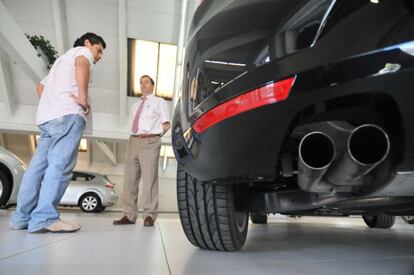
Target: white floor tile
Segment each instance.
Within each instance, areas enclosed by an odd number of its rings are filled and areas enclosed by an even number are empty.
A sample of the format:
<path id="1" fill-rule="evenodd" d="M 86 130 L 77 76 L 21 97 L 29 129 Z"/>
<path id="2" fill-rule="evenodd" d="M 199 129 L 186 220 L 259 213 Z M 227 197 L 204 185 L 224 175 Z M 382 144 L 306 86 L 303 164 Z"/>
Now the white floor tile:
<path id="1" fill-rule="evenodd" d="M 136 225 L 113 226 L 112 221 L 120 217 L 121 213 L 107 212 L 96 214 L 89 214 L 71 210 L 62 210 L 62 218 L 78 222 L 82 225 L 81 231 L 71 234 L 30 234 L 25 230 L 16 231 L 8 229 L 8 223 L 12 210 L 0 210 L 0 274 L 10 275 L 19 274 L 78 274 L 147 274 L 162 275 L 166 274 L 185 275 L 212 274 L 216 275 L 271 274 L 394 274 L 405 275 L 414 274 L 414 225 L 409 225 L 399 220 L 391 230 L 368 229 L 360 217 L 342 218 L 314 217 L 291 218 L 283 216 L 271 216 L 267 225 L 250 224 L 247 242 L 240 252 L 216 252 L 200 250 L 190 244 L 183 233 L 178 216 L 174 214 L 161 214 L 158 219 L 154 228 L 146 228 L 142 226 L 142 220 L 138 220 Z"/>

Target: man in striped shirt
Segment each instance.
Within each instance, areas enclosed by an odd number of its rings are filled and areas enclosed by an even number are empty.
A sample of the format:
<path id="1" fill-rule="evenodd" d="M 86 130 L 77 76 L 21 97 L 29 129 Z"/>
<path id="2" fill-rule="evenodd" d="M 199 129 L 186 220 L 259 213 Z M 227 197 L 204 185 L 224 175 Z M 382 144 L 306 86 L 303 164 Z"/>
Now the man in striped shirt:
<path id="1" fill-rule="evenodd" d="M 74 232 L 80 229 L 79 225 L 61 220 L 57 207 L 71 179 L 71 174 L 76 162 L 79 145 L 91 107 L 88 98 L 91 66 L 99 61 L 106 46 L 103 38 L 93 33 L 86 33 L 75 41 L 74 47 L 57 59 L 54 63 L 49 73 L 36 87 L 40 98 L 36 120 L 37 124 L 40 129 L 40 136 L 36 152 L 32 159 L 20 185 L 16 210 L 10 221 L 10 229 L 28 229 L 30 233 L 51 232 Z"/>

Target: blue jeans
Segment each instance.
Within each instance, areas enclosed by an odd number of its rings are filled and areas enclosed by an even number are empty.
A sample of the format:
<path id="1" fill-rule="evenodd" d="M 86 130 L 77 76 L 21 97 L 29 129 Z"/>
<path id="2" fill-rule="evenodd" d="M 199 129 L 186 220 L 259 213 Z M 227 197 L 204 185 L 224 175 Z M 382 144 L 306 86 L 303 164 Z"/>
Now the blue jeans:
<path id="1" fill-rule="evenodd" d="M 29 232 L 34 232 L 45 228 L 59 219 L 59 214 L 57 207 L 71 179 L 71 174 L 76 162 L 79 145 L 85 125 L 85 120 L 80 116 L 75 114 L 71 114 L 47 122 L 39 125 L 40 131 L 40 135 L 36 152 L 31 161 L 22 179 L 18 195 L 16 210 L 12 216 L 10 222 L 10 226 L 14 228 L 28 228 Z"/>

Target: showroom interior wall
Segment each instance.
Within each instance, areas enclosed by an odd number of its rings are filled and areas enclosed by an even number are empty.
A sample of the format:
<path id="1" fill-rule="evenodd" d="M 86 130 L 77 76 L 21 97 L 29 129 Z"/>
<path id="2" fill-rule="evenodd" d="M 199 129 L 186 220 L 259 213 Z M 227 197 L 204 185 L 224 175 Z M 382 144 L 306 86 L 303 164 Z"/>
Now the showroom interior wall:
<path id="1" fill-rule="evenodd" d="M 24 0 L 0 0 L 7 11 L 21 29 L 21 34 L 42 35 L 61 53 L 69 49 L 76 38 L 88 31 L 93 31 L 103 36 L 107 44 L 103 59 L 94 67 L 91 94 L 94 111 L 94 134 L 88 137 L 88 152 L 79 152 L 78 162 L 75 169 L 105 174 L 116 183 L 116 190 L 120 197 L 113 209 L 120 209 L 122 197 L 123 171 L 128 131 L 126 120 L 129 108 L 135 99 L 126 97 L 124 78 L 126 73 L 124 56 L 126 50 L 124 41 L 126 37 L 178 45 L 180 26 L 180 13 L 183 0 L 38 0 L 34 1 Z M 31 159 L 33 151 L 30 135 L 36 134 L 35 115 L 38 99 L 35 90 L 35 83 L 15 60 L 0 49 L 0 57 L 10 76 L 10 87 L 0 86 L 0 143 L 27 162 Z M 166 159 L 160 158 L 160 211 L 176 211 L 175 179 L 176 161 L 171 158 Z M 197 0 L 188 1 L 187 14 L 194 12 Z M 170 132 L 161 141 L 166 145 L 170 144 Z M 171 110 L 173 102 L 169 102 Z M 6 107 L 11 108 L 8 113 Z"/>

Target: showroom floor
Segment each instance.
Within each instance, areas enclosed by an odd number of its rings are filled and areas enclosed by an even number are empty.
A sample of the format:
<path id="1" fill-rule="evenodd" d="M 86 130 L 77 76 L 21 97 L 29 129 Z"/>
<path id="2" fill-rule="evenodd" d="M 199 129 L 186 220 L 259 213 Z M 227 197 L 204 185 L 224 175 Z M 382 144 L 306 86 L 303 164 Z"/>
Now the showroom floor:
<path id="1" fill-rule="evenodd" d="M 330 274 L 377 274 L 414 274 L 414 225 L 407 225 L 400 218 L 392 230 L 368 229 L 360 218 L 335 218 L 313 217 L 292 218 L 283 216 L 272 216 L 267 225 L 257 225 L 251 224 L 246 244 L 241 251 L 232 253 L 204 251 L 193 247 L 186 239 L 182 231 L 178 216 L 174 214 L 161 214 L 154 228 L 145 228 L 141 225 L 112 226 L 112 220 L 120 216 L 119 213 L 109 212 L 98 214 L 88 214 L 70 210 L 63 210 L 62 218 L 82 223 L 81 231 L 71 234 L 30 234 L 25 231 L 13 231 L 8 229 L 8 221 L 12 210 L 0 210 L 0 274 L 13 275 L 34 274 L 75 274 L 79 275 L 106 274 L 173 274 L 180 275 L 215 274 L 237 275 L 248 274 Z"/>

